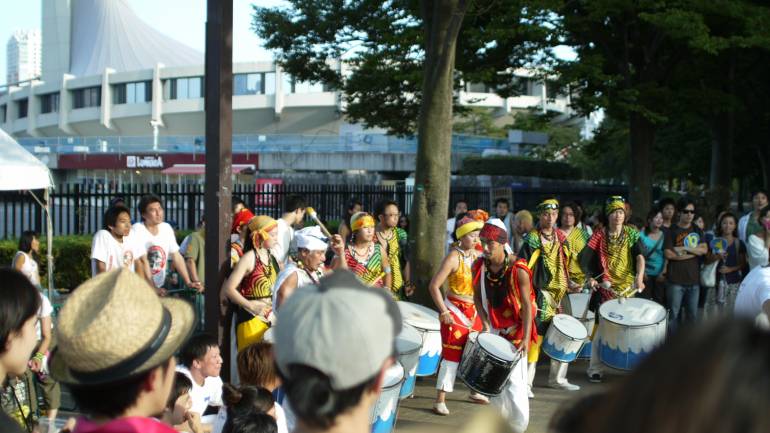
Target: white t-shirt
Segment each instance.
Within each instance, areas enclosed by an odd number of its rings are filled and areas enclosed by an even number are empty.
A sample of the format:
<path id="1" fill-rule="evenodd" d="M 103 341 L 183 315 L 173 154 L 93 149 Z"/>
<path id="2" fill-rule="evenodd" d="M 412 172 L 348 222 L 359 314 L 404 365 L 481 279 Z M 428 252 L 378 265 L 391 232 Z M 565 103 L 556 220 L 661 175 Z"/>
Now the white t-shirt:
<path id="1" fill-rule="evenodd" d="M 763 267 L 757 267 L 750 271 L 741 284 L 736 298 L 734 310 L 735 315 L 755 319 L 762 311 L 762 306 L 766 300 L 770 300 L 770 265 Z"/>
<path id="2" fill-rule="evenodd" d="M 131 233 L 135 238 L 135 240 L 146 252 L 152 278 L 157 288 L 163 287 L 168 269 L 168 262 L 172 254 L 177 253 L 179 249 L 172 227 L 167 223 L 161 223 L 158 227 L 158 234 L 154 235 L 148 231 L 144 223 L 138 222 L 133 225 Z"/>
<path id="3" fill-rule="evenodd" d="M 289 433 L 286 416 L 284 410 L 277 401 L 274 405 L 276 423 L 277 425 L 277 433 Z M 222 406 L 219 411 L 212 427 L 212 433 L 221 433 L 228 419 L 226 406 Z"/>
<path id="4" fill-rule="evenodd" d="M 192 401 L 191 411 L 196 412 L 202 416 L 208 406 L 223 406 L 222 395 L 222 388 L 223 382 L 220 377 L 207 377 L 204 381 L 203 386 L 198 385 L 193 378 L 188 368 L 181 365 L 176 367 L 176 371 L 184 374 L 192 381 L 192 388 L 189 393 Z"/>
<path id="5" fill-rule="evenodd" d="M 763 238 L 755 235 L 750 235 L 747 244 L 747 259 L 750 269 L 751 269 L 768 264 L 770 254 L 768 248 L 767 248 Z"/>
<path id="6" fill-rule="evenodd" d="M 294 237 L 294 229 L 282 218 L 277 219 L 277 229 L 278 231 L 275 244 L 271 250 L 278 263 L 282 264 L 286 262 L 292 241 Z"/>
<path id="7" fill-rule="evenodd" d="M 53 312 L 53 308 L 47 296 L 41 293 L 39 293 L 41 300 L 41 305 L 36 316 L 40 319 L 51 316 Z M 36 323 L 36 333 L 38 341 L 42 340 L 41 326 L 41 322 L 39 319 Z"/>
<path id="8" fill-rule="evenodd" d="M 92 276 L 97 275 L 97 260 L 103 262 L 106 266 L 106 271 L 110 271 L 122 267 L 135 271 L 134 262 L 145 255 L 146 251 L 136 240 L 136 236 L 132 231 L 129 235 L 124 237 L 122 243 L 118 242 L 108 230 L 99 230 L 95 235 L 92 242 L 91 254 Z"/>
<path id="9" fill-rule="evenodd" d="M 21 251 L 17 251 L 13 261 L 12 266 L 18 260 L 20 255 L 24 257 L 24 262 L 20 271 L 23 274 L 28 278 L 33 285 L 37 287 L 41 287 L 40 281 L 39 270 L 37 262 L 31 257 L 31 255 Z"/>

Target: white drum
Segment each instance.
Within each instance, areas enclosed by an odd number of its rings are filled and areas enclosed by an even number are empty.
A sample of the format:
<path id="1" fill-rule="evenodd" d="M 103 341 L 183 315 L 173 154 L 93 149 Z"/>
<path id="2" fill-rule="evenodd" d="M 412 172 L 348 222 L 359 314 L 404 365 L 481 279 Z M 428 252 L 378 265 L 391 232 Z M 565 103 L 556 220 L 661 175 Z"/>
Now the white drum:
<path id="1" fill-rule="evenodd" d="M 401 389 L 400 396 L 402 399 L 413 395 L 416 379 L 416 373 L 419 361 L 420 350 L 422 345 L 422 337 L 420 333 L 409 325 L 404 325 L 401 332 L 396 339 L 396 349 L 398 353 L 398 360 L 404 368 L 404 383 Z"/>
<path id="2" fill-rule="evenodd" d="M 387 370 L 386 370 L 381 393 L 373 408 L 370 416 L 371 428 L 372 433 L 391 433 L 394 429 L 400 400 L 399 396 L 404 377 L 404 370 L 400 363 L 397 362 Z"/>
<path id="3" fill-rule="evenodd" d="M 543 342 L 542 349 L 551 359 L 569 363 L 576 359 L 588 335 L 586 328 L 579 320 L 571 316 L 564 314 L 558 314 L 553 317 L 552 322 L 547 331 Z"/>
<path id="4" fill-rule="evenodd" d="M 440 332 L 440 324 L 437 312 L 421 305 L 400 301 L 397 304 L 401 313 L 403 322 L 408 325 L 416 329 L 421 335 L 422 344 L 420 352 L 419 361 L 416 373 L 417 376 L 429 376 L 434 374 L 438 371 L 442 347 Z"/>
<path id="5" fill-rule="evenodd" d="M 666 310 L 656 302 L 639 298 L 609 300 L 599 307 L 600 322 L 599 327 L 600 332 L 599 351 L 601 361 L 608 366 L 621 370 L 631 370 L 648 354 L 657 346 L 664 341 L 666 333 Z"/>
<path id="6" fill-rule="evenodd" d="M 580 319 L 585 311 L 588 307 L 591 295 L 587 293 L 569 293 L 562 300 L 561 306 L 562 304 L 563 313 Z"/>

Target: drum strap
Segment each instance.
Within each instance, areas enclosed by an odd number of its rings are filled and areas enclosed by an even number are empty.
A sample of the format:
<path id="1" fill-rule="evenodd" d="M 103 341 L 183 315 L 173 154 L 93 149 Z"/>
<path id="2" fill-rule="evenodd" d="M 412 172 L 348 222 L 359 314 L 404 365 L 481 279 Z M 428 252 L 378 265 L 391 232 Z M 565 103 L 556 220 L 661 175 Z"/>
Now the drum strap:
<path id="1" fill-rule="evenodd" d="M 474 313 L 474 316 L 471 322 L 466 315 L 461 312 L 458 307 L 445 296 L 444 302 L 448 309 L 456 316 L 457 316 L 462 323 L 462 325 L 469 329 L 473 328 L 472 327 L 472 321 L 475 322 L 476 314 L 478 313 Z"/>
<path id="2" fill-rule="evenodd" d="M 490 314 L 488 306 L 488 302 L 486 293 L 485 282 L 485 275 L 486 271 L 485 264 L 482 260 L 480 270 L 480 286 L 482 302 L 482 306 L 486 313 L 488 319 L 490 318 Z"/>

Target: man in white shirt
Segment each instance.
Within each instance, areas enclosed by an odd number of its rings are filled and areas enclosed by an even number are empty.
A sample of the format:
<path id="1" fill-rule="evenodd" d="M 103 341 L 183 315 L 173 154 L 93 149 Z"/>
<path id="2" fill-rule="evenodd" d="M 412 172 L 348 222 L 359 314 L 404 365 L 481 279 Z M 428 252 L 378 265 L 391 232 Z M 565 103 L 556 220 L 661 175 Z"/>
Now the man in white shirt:
<path id="1" fill-rule="evenodd" d="M 746 276 L 741 284 L 736 298 L 734 310 L 735 315 L 755 319 L 761 312 L 770 317 L 770 266 L 760 266 L 755 268 Z"/>
<path id="2" fill-rule="evenodd" d="M 186 375 L 192 381 L 192 388 L 189 393 L 192 401 L 191 411 L 197 413 L 203 417 L 208 407 L 219 407 L 223 406 L 222 395 L 222 381 L 219 377 L 223 360 L 220 355 L 220 349 L 216 338 L 207 334 L 200 334 L 191 338 L 182 349 L 179 356 L 179 364 L 175 370 Z M 204 424 L 213 424 L 214 417 L 201 418 Z M 216 414 L 216 410 L 211 413 Z"/>
<path id="3" fill-rule="evenodd" d="M 460 200 L 456 202 L 453 216 L 448 219 L 446 225 L 446 251 L 449 251 L 450 246 L 454 241 L 452 234 L 455 232 L 456 216 L 468 212 L 468 203 L 464 200 Z"/>
<path id="4" fill-rule="evenodd" d="M 281 267 L 282 269 L 289 257 L 289 253 L 294 236 L 294 226 L 303 222 L 305 214 L 306 204 L 304 198 L 298 195 L 290 195 L 285 200 L 284 212 L 281 218 L 277 220 L 278 232 L 275 245 L 271 248 L 271 252 Z"/>
<path id="5" fill-rule="evenodd" d="M 509 244 L 512 245 L 512 239 L 513 227 L 512 223 L 513 217 L 512 213 L 510 211 L 510 204 L 507 198 L 499 198 L 495 200 L 495 209 L 496 217 L 502 221 L 509 235 Z"/>
<path id="6" fill-rule="evenodd" d="M 122 205 L 110 206 L 105 213 L 104 220 L 104 229 L 98 231 L 93 238 L 91 252 L 92 276 L 118 268 L 125 267 L 132 271 L 139 271 L 139 275 L 143 275 L 143 266 L 135 267 L 135 263 L 146 254 L 146 250 L 130 234 L 132 229 L 129 209 Z"/>
<path id="7" fill-rule="evenodd" d="M 738 231 L 740 240 L 746 244 L 749 242 L 749 236 L 762 229 L 758 221 L 759 214 L 762 208 L 768 205 L 768 193 L 764 190 L 757 190 L 752 193 L 752 202 L 753 210 L 742 217 L 740 219 L 738 223 Z"/>
<path id="8" fill-rule="evenodd" d="M 165 294 L 164 286 L 168 270 L 168 262 L 170 258 L 175 268 L 187 286 L 201 291 L 202 285 L 198 282 L 193 282 L 189 277 L 183 256 L 180 254 L 174 231 L 169 224 L 164 222 L 164 212 L 160 198 L 153 195 L 143 196 L 138 206 L 143 221 L 133 224 L 131 234 L 147 254 L 142 259 L 147 279 L 158 291 L 161 296 Z"/>

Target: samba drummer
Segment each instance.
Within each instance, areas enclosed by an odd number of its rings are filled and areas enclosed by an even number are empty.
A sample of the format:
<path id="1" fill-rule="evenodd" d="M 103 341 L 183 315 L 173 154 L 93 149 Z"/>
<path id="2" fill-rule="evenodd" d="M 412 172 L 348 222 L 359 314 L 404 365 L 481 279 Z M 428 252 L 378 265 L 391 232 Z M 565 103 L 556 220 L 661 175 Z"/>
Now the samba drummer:
<path id="1" fill-rule="evenodd" d="M 642 251 L 639 231 L 625 224 L 625 200 L 619 196 L 612 196 L 605 203 L 605 215 L 608 221 L 605 228 L 594 232 L 588 243 L 579 256 L 579 261 L 586 275 L 601 275 L 602 283 L 593 278 L 589 279 L 589 283 L 596 291 L 591 298 L 590 309 L 596 312 L 601 303 L 621 297 L 631 297 L 644 289 L 645 260 Z M 603 370 L 599 357 L 601 334 L 595 327 L 589 366 L 587 372 L 590 382 L 598 383 L 602 381 Z"/>
<path id="2" fill-rule="evenodd" d="M 524 259 L 512 263 L 508 242 L 508 233 L 500 219 L 490 219 L 483 227 L 479 235 L 484 251 L 485 258 L 476 261 L 472 269 L 474 285 L 474 300 L 485 330 L 499 335 L 511 343 L 521 355 L 521 359 L 516 363 L 508 379 L 508 383 L 501 394 L 492 398 L 491 403 L 499 408 L 515 432 L 522 432 L 526 430 L 529 420 L 529 403 L 527 392 L 526 356 L 530 346 L 537 341 L 537 332 L 534 322 L 534 316 L 537 308 L 531 282 L 532 275 Z"/>
<path id="3" fill-rule="evenodd" d="M 570 263 L 572 255 L 567 235 L 555 225 L 559 215 L 559 202 L 555 199 L 546 199 L 538 205 L 539 229 L 531 231 L 524 240 L 519 257 L 527 261 L 529 267 L 532 271 L 538 309 L 535 320 L 539 337 L 536 343 L 530 349 L 528 356 L 528 391 L 530 399 L 534 397 L 532 390 L 541 345 L 554 316 L 559 313 L 560 304 L 568 290 L 577 291 L 581 289 L 581 285 L 572 281 L 570 277 Z M 548 387 L 572 391 L 580 390 L 579 386 L 568 382 L 567 377 L 568 363 L 551 359 Z"/>
<path id="4" fill-rule="evenodd" d="M 450 415 L 445 402 L 446 393 L 453 392 L 458 366 L 471 331 L 481 332 L 483 323 L 477 313 L 474 301 L 473 277 L 471 271 L 472 266 L 481 254 L 476 248 L 479 233 L 488 217 L 485 211 L 478 210 L 466 214 L 459 221 L 453 234 L 455 241 L 429 286 L 429 292 L 440 314 L 442 347 L 442 358 L 436 383 L 437 397 L 433 407 L 435 413 L 441 415 Z M 488 403 L 488 398 L 473 391 L 469 396 L 472 401 L 479 403 Z M 441 286 L 448 281 L 448 290 L 445 299 L 441 292 Z"/>

